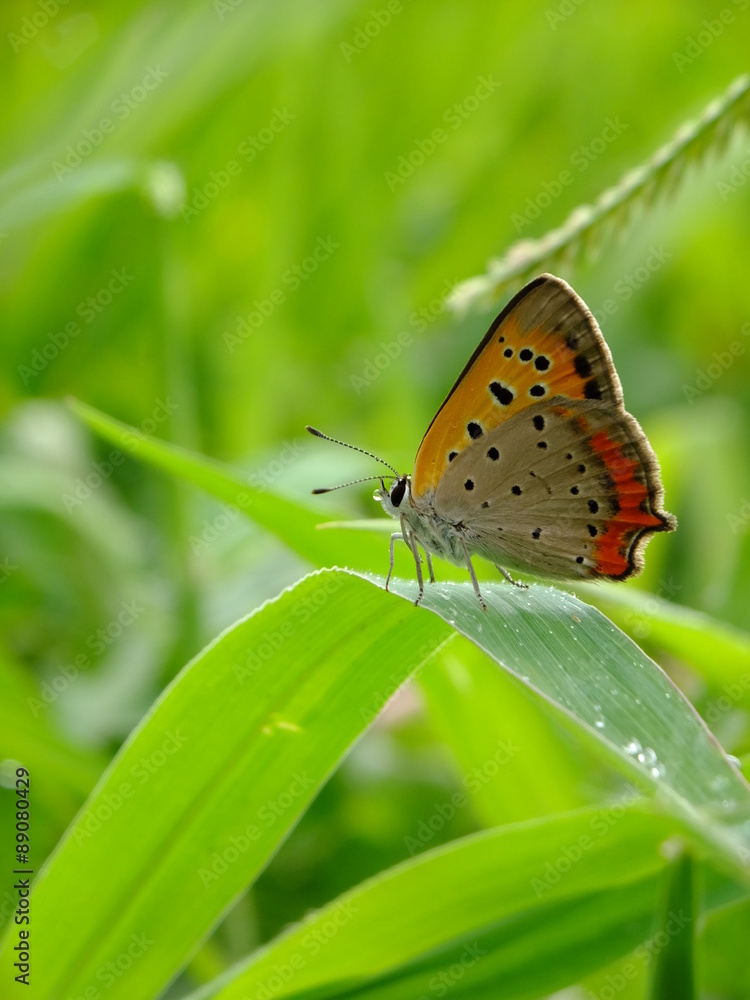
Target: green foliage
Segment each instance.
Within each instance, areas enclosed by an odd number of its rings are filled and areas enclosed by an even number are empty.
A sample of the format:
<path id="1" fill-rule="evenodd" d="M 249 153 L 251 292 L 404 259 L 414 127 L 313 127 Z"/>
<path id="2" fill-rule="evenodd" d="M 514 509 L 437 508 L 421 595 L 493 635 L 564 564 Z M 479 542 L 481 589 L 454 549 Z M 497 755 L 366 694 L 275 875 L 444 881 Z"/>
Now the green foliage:
<path id="1" fill-rule="evenodd" d="M 590 3 L 452 4 L 131 0 L 112 6 L 14 0 L 2 6 L 0 193 L 0 625 L 0 996 L 14 994 L 16 767 L 29 769 L 32 882 L 30 998 L 191 997 L 544 997 L 570 986 L 598 998 L 748 995 L 750 800 L 744 778 L 750 758 L 750 470 L 750 302 L 747 296 L 747 4 L 635 3 L 617 10 Z M 463 570 L 441 563 L 419 609 L 410 555 L 397 545 L 393 593 L 383 592 L 391 524 L 374 517 L 370 484 L 315 499 L 309 490 L 377 472 L 370 460 L 304 435 L 306 422 L 370 449 L 406 471 L 426 425 L 493 314 L 452 316 L 445 300 L 496 307 L 507 284 L 549 266 L 562 270 L 598 316 L 623 382 L 626 401 L 653 441 L 679 531 L 650 543 L 644 576 L 622 586 L 510 589 L 488 564 L 476 566 L 490 610 L 482 614 Z"/>

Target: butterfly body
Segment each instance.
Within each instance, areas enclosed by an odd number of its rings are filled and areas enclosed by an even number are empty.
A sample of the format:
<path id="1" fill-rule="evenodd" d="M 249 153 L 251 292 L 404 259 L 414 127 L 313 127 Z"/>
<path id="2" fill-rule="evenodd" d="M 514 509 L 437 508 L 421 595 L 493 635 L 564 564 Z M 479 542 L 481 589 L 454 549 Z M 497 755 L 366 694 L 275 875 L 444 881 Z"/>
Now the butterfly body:
<path id="1" fill-rule="evenodd" d="M 663 509 L 663 491 L 657 459 L 639 423 L 625 410 L 621 387 L 608 348 L 592 314 L 568 284 L 546 273 L 528 283 L 510 302 L 491 325 L 431 423 L 418 450 L 412 477 L 397 475 L 392 486 L 375 492 L 385 511 L 400 522 L 401 530 L 391 537 L 391 573 L 394 541 L 403 538 L 414 556 L 421 595 L 423 591 L 419 545 L 424 549 L 432 580 L 431 553 L 467 567 L 479 599 L 484 606 L 470 556 L 487 557 L 512 582 L 508 569 L 556 579 L 623 579 L 643 569 L 643 549 L 653 533 L 674 530 L 677 520 Z"/>
<path id="2" fill-rule="evenodd" d="M 465 526 L 459 522 L 448 520 L 439 514 L 430 498 L 417 504 L 411 495 L 411 476 L 404 476 L 398 482 L 405 484 L 403 495 L 397 507 L 391 497 L 392 490 L 377 490 L 375 496 L 389 515 L 400 521 L 407 534 L 411 534 L 426 551 L 459 565 L 465 564 L 465 556 L 461 540 L 465 535 Z M 399 499 L 400 491 L 395 498 Z"/>

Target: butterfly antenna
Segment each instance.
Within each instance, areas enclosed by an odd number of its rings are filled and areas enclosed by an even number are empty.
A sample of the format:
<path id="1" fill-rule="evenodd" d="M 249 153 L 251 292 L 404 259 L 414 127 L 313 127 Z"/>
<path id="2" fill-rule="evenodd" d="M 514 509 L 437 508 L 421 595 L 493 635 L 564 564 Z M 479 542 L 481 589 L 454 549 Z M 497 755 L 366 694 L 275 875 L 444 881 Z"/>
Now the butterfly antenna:
<path id="1" fill-rule="evenodd" d="M 312 490 L 312 493 L 316 495 L 326 493 L 360 483 L 367 481 L 378 479 L 382 481 L 382 477 L 378 475 L 374 475 L 354 480 L 337 486 L 324 488 L 316 488 Z"/>
<path id="2" fill-rule="evenodd" d="M 397 478 L 401 478 L 400 473 L 391 465 L 371 452 L 354 445 L 342 441 L 329 436 L 317 429 L 307 425 L 306 430 L 313 435 L 318 437 L 359 452 L 369 457 L 382 464 L 391 470 Z M 378 476 L 367 477 L 368 479 L 379 478 Z M 358 480 L 354 482 L 360 482 L 366 480 Z"/>

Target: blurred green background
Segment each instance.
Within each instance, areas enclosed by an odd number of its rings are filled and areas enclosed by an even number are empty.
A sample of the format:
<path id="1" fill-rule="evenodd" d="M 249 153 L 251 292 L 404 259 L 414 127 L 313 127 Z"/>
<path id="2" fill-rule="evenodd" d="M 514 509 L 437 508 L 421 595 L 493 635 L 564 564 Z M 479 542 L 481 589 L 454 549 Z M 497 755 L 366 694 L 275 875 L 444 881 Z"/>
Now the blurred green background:
<path id="1" fill-rule="evenodd" d="M 50 850 L 123 738 L 176 671 L 222 628 L 299 578 L 309 567 L 251 524 L 90 436 L 63 403 L 70 394 L 146 431 L 243 468 L 253 483 L 291 496 L 373 471 L 372 462 L 304 435 L 305 422 L 373 450 L 406 471 L 432 415 L 498 308 L 457 318 L 442 306 L 446 292 L 520 238 L 539 237 L 643 160 L 747 69 L 750 3 L 636 2 L 616 8 L 589 0 L 529 3 L 303 0 L 104 4 L 6 1 L 0 9 L 1 154 L 0 159 L 0 621 L 2 625 L 0 717 L 26 711 L 48 749 L 47 771 L 40 775 L 39 853 Z M 599 258 L 562 271 L 599 317 L 622 380 L 627 406 L 642 422 L 663 464 L 667 506 L 681 521 L 677 535 L 654 539 L 639 586 L 742 628 L 750 597 L 750 281 L 750 137 L 737 133 L 724 154 L 691 171 L 669 202 L 650 207 Z M 358 746 L 257 886 L 195 962 L 209 971 L 367 875 L 407 855 L 404 841 L 456 774 L 412 688 Z M 333 515 L 376 516 L 367 485 L 316 502 Z M 724 743 L 734 754 L 750 750 L 747 718 L 734 712 Z M 647 612 L 633 617 L 631 635 L 648 649 L 650 626 Z M 479 820 L 462 814 L 438 840 L 473 830 Z M 696 701 L 713 694 L 684 676 Z"/>

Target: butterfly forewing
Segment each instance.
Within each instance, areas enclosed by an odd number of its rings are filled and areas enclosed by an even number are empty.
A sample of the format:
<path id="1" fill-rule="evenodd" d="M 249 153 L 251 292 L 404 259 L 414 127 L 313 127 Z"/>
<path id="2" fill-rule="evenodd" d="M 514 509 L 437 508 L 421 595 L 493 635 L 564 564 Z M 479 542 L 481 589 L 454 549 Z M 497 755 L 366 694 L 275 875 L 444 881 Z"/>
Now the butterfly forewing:
<path id="1" fill-rule="evenodd" d="M 412 490 L 416 500 L 432 493 L 448 467 L 461 453 L 495 428 L 516 416 L 519 412 L 556 396 L 577 400 L 597 400 L 617 406 L 622 406 L 622 393 L 609 351 L 589 310 L 568 284 L 552 275 L 543 275 L 526 285 L 498 316 L 477 348 L 425 434 L 416 457 Z"/>

